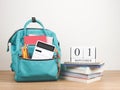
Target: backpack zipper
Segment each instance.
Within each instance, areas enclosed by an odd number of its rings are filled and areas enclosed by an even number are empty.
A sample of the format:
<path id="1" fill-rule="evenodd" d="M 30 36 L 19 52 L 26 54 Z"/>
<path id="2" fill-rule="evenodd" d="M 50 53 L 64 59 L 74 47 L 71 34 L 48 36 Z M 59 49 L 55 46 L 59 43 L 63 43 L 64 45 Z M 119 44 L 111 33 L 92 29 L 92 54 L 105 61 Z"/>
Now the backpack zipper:
<path id="1" fill-rule="evenodd" d="M 7 53 L 9 50 L 9 44 L 12 37 L 19 31 L 24 30 L 25 29 L 23 28 L 16 30 L 13 34 L 9 39 L 7 43 Z M 37 29 L 43 30 L 40 28 L 27 28 L 28 30 L 33 29 L 39 30 Z M 49 29 L 44 29 L 47 30 Z"/>
<path id="2" fill-rule="evenodd" d="M 21 56 L 18 57 L 23 59 L 21 60 L 32 61 L 47 61 L 55 59 L 58 59 L 57 56 L 54 56 L 54 58 L 48 59 L 33 59 L 29 58 L 31 59 L 26 59 Z"/>

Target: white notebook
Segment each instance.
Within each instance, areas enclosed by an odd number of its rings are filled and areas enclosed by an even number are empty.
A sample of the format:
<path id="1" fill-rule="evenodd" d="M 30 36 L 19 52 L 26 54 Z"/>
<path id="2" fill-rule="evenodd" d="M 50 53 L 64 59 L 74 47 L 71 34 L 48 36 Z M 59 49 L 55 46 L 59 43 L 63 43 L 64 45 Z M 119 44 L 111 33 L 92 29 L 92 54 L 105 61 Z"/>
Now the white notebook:
<path id="1" fill-rule="evenodd" d="M 65 76 L 64 79 L 71 81 L 79 82 L 86 83 L 90 83 L 101 80 L 101 77 L 97 77 L 92 79 L 84 79 L 72 77 Z"/>

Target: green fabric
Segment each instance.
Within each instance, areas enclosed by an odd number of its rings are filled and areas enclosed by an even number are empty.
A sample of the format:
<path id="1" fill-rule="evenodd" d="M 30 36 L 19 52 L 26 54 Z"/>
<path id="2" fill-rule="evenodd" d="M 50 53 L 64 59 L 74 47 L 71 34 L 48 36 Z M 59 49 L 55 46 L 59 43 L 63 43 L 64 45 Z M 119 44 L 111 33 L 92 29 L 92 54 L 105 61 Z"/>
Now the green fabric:
<path id="1" fill-rule="evenodd" d="M 17 69 L 16 67 L 16 71 L 15 80 L 18 81 L 40 81 L 53 80 L 57 80 L 58 78 L 57 74 L 58 72 L 57 64 L 57 60 L 53 59 L 54 60 L 47 60 L 39 61 L 39 60 L 37 61 L 25 60 L 21 58 L 20 58 L 18 62 L 19 62 L 18 65 Z"/>

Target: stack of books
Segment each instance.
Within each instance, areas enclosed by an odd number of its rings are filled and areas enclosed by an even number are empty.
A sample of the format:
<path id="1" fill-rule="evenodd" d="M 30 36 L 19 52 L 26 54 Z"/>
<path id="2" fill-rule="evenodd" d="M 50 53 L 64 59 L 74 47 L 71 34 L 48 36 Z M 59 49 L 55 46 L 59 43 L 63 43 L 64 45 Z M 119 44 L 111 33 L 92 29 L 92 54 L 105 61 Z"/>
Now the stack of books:
<path id="1" fill-rule="evenodd" d="M 80 82 L 87 83 L 95 82 L 96 81 L 101 80 L 102 75 L 103 76 L 104 67 L 104 63 L 102 60 L 101 62 L 97 62 L 93 63 L 94 62 L 89 63 L 91 62 L 88 63 L 84 62 L 86 63 L 71 62 L 66 62 L 63 64 L 64 70 L 62 70 L 61 74 L 63 79 L 66 79 L 67 80 Z"/>

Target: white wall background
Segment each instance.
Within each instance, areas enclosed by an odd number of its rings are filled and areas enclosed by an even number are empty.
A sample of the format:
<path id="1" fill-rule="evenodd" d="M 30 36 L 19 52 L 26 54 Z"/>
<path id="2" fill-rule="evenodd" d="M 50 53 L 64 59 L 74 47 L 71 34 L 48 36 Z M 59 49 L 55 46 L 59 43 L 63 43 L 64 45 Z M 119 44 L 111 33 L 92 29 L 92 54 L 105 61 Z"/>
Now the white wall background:
<path id="1" fill-rule="evenodd" d="M 46 27 L 56 32 L 57 36 L 61 43 L 62 53 L 62 62 L 65 61 L 70 60 L 70 47 L 73 46 L 96 46 L 97 48 L 97 59 L 104 60 L 105 62 L 105 69 L 108 70 L 120 70 L 120 0 L 0 0 L 0 70 L 10 70 L 10 64 L 11 60 L 10 53 L 11 52 L 7 53 L 6 50 L 7 41 L 9 38 L 14 32 L 16 30 L 23 27 L 24 23 L 33 16 L 37 17 Z"/>

